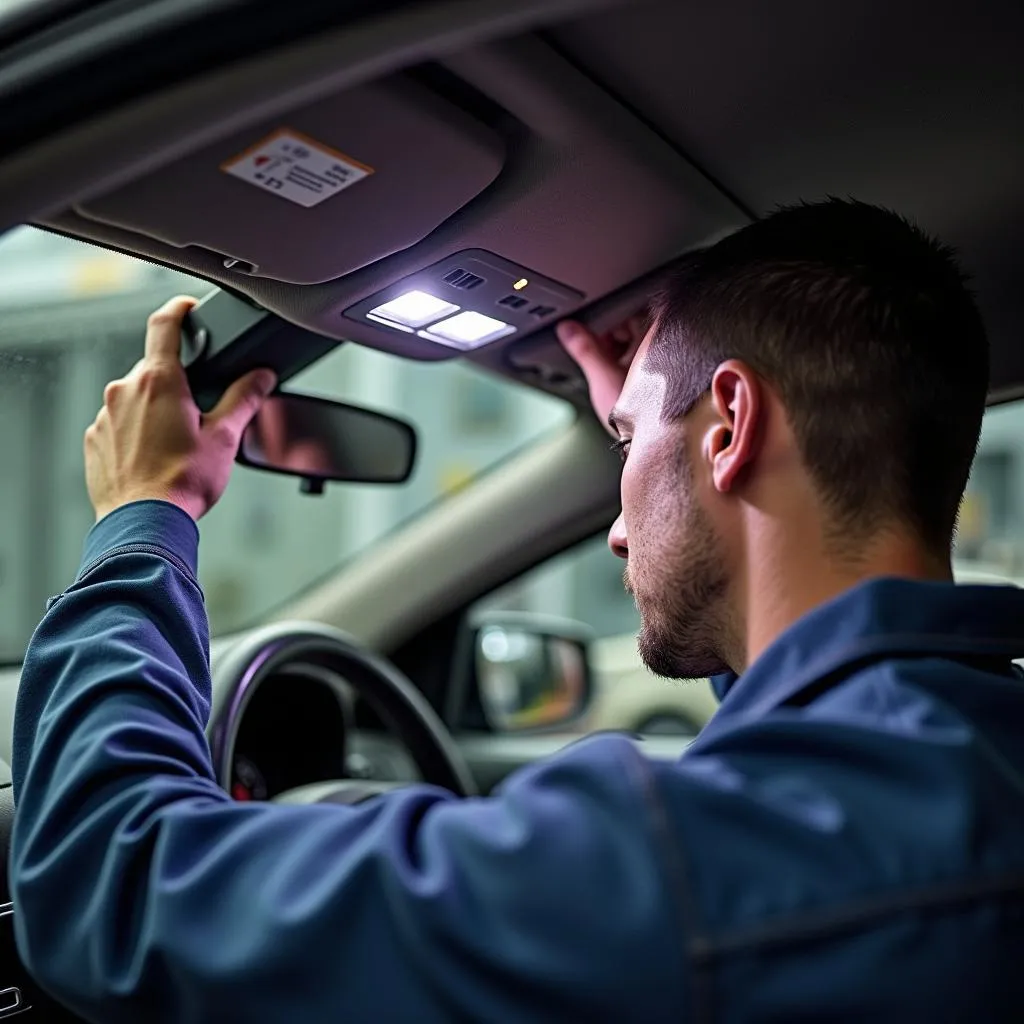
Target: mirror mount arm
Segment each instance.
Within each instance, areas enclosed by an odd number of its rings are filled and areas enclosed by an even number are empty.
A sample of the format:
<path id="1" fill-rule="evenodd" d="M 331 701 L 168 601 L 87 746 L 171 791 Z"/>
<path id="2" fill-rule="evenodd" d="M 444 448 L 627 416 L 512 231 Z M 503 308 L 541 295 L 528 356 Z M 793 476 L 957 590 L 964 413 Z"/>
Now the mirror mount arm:
<path id="1" fill-rule="evenodd" d="M 325 481 L 321 478 L 308 477 L 300 479 L 300 492 L 305 495 L 314 496 L 323 496 L 325 492 Z"/>

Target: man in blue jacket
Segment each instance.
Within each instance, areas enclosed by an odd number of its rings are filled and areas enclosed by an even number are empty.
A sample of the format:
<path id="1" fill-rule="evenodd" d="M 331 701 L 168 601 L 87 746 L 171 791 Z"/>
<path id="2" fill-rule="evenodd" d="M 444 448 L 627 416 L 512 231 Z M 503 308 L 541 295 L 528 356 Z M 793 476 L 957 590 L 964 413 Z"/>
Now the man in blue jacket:
<path id="1" fill-rule="evenodd" d="M 209 417 L 194 408 L 178 358 L 179 325 L 190 301 L 173 300 L 150 320 L 143 362 L 109 389 L 86 439 L 87 484 L 97 515 L 79 579 L 52 603 L 28 650 L 17 711 L 14 766 L 18 812 L 9 866 L 20 949 L 31 972 L 62 1001 L 92 1020 L 164 1022 L 391 1021 L 1024 1021 L 1024 691 L 1013 662 L 1024 655 L 1024 594 L 1014 588 L 958 587 L 951 582 L 950 540 L 980 432 L 989 367 L 981 317 L 951 253 L 890 212 L 835 201 L 782 210 L 689 259 L 667 283 L 638 353 L 627 335 L 598 338 L 573 323 L 560 328 L 623 452 L 622 513 L 610 536 L 642 615 L 641 652 L 654 672 L 683 678 L 721 672 L 722 708 L 678 764 L 648 762 L 626 737 L 596 736 L 512 777 L 493 798 L 460 801 L 430 787 L 411 787 L 354 807 L 235 804 L 215 783 L 204 733 L 210 698 L 207 622 L 196 578 L 197 521 L 225 489 L 240 432 L 274 382 L 259 372 L 237 383 Z"/>

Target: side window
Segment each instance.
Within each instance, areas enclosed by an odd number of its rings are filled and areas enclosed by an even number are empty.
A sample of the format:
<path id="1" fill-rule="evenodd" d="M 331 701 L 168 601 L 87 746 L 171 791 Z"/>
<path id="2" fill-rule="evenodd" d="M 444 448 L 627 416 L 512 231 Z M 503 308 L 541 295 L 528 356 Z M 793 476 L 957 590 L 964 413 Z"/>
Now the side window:
<path id="1" fill-rule="evenodd" d="M 603 533 L 534 568 L 477 603 L 470 613 L 478 622 L 511 621 L 524 630 L 578 636 L 585 639 L 592 683 L 591 697 L 584 713 L 566 726 L 566 731 L 581 733 L 612 729 L 651 735 L 694 736 L 717 709 L 717 701 L 707 680 L 668 680 L 655 677 L 641 662 L 637 649 L 639 615 L 623 584 L 623 563 L 610 554 Z M 481 689 L 485 686 L 478 672 Z"/>

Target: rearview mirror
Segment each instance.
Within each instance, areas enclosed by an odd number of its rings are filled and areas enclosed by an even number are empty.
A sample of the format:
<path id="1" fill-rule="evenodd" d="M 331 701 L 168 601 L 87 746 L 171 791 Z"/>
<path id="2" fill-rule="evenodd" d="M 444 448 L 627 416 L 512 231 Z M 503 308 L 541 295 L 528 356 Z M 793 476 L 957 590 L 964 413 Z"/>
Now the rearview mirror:
<path id="1" fill-rule="evenodd" d="M 592 688 L 588 654 L 590 631 L 581 624 L 529 613 L 504 613 L 484 616 L 474 622 L 475 674 L 484 717 L 493 731 L 504 732 L 563 727 L 580 718 L 589 706 Z"/>
<path id="2" fill-rule="evenodd" d="M 244 432 L 237 457 L 238 463 L 262 470 L 300 477 L 306 482 L 306 489 L 318 493 L 326 481 L 398 484 L 408 479 L 414 466 L 417 444 L 416 432 L 411 425 L 387 415 L 319 397 L 293 393 L 276 393 L 268 398 Z"/>

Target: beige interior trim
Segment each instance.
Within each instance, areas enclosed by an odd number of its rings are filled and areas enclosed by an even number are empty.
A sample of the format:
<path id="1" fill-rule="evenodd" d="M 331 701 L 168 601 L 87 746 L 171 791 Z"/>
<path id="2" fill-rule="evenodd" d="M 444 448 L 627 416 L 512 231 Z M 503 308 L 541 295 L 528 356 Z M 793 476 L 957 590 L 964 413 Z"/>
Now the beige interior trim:
<path id="1" fill-rule="evenodd" d="M 584 416 L 571 427 L 553 435 L 428 512 L 386 541 L 374 544 L 369 557 L 360 558 L 299 599 L 280 609 L 273 618 L 316 620 L 339 627 L 375 650 L 391 651 L 417 631 L 524 569 L 607 525 L 618 509 L 618 465 L 608 454 L 608 436 L 592 417 Z"/>

